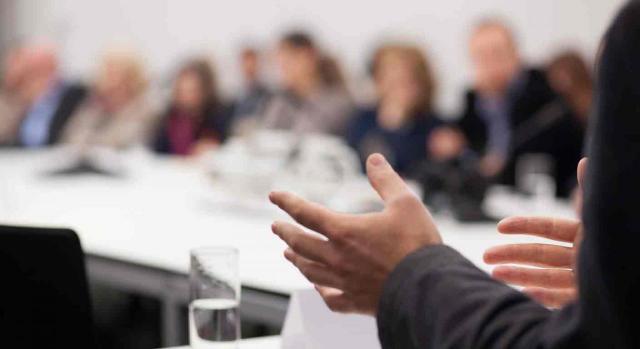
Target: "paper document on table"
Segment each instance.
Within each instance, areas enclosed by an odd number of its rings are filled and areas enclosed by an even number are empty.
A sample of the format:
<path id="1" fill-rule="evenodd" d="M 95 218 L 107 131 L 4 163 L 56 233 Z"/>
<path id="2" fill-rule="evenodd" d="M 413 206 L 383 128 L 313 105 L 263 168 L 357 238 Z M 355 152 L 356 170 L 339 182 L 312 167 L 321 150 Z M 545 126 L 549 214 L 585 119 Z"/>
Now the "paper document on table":
<path id="1" fill-rule="evenodd" d="M 282 349 L 324 349 L 328 348 L 337 349 L 357 348 L 368 349 L 377 349 L 381 347 L 377 338 L 377 328 L 374 318 L 358 315 L 345 315 L 331 312 L 315 290 L 304 290 L 294 292 L 291 298 L 282 334 Z"/>

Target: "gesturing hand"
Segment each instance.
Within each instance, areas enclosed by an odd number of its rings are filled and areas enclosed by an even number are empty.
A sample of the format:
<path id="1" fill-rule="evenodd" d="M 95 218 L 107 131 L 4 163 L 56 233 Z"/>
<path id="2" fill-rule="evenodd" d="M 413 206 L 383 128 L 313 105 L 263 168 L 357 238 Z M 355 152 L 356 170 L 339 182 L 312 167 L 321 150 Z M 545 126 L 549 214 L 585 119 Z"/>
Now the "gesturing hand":
<path id="1" fill-rule="evenodd" d="M 284 222 L 275 222 L 272 226 L 272 231 L 289 245 L 284 256 L 291 262 L 314 284 L 327 305 L 334 311 L 375 315 L 384 283 L 388 275 L 403 258 L 422 247 L 441 243 L 441 239 L 429 213 L 418 198 L 410 192 L 407 186 L 381 155 L 375 153 L 367 160 L 367 173 L 371 184 L 386 204 L 383 212 L 358 215 L 351 215 L 334 212 L 286 192 L 273 192 L 270 196 L 271 201 L 286 212 L 301 225 L 322 235 L 311 234 L 296 225 Z"/>
<path id="2" fill-rule="evenodd" d="M 504 220 L 498 224 L 498 230 L 505 234 L 523 234 L 537 236 L 572 244 L 568 247 L 549 244 L 515 244 L 499 246 L 488 249 L 483 257 L 488 264 L 499 264 L 493 271 L 494 277 L 508 283 L 524 287 L 523 291 L 544 305 L 555 308 L 560 307 L 575 299 L 577 294 L 575 279 L 575 263 L 580 242 L 582 238 L 582 225 L 579 221 L 539 217 L 512 217 Z M 577 175 L 580 186 L 578 193 L 578 211 L 580 211 L 583 180 L 587 162 L 584 158 L 578 165 Z M 516 266 L 509 266 L 500 264 L 516 264 Z M 542 268 L 529 268 L 533 266 Z"/>
<path id="3" fill-rule="evenodd" d="M 497 266 L 493 271 L 493 276 L 507 283 L 524 287 L 523 291 L 544 305 L 551 307 L 560 307 L 576 298 L 576 293 L 574 272 L 577 249 L 582 236 L 582 224 L 578 221 L 540 217 L 510 217 L 498 223 L 498 230 L 504 234 L 524 234 L 538 236 L 553 240 L 574 244 L 570 247 L 547 244 L 515 244 L 499 246 L 491 248 L 485 252 L 484 259 L 489 264 L 515 264 L 519 266 L 509 266 L 505 265 Z M 531 268 L 527 266 L 532 266 L 540 268 Z"/>

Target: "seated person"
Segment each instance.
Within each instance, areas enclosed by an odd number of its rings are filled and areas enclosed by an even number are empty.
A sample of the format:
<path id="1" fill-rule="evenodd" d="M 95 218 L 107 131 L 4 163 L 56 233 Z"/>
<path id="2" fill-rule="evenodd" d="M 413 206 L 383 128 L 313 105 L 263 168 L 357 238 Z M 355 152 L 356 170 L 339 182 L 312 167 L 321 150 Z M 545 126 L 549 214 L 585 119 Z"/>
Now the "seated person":
<path id="1" fill-rule="evenodd" d="M 278 62 L 284 90 L 268 104 L 263 117 L 262 126 L 268 128 L 289 130 L 300 133 L 325 133 L 339 135 L 343 135 L 348 122 L 348 118 L 353 112 L 351 100 L 341 79 L 337 65 L 323 57 L 309 35 L 299 32 L 293 32 L 284 36 L 279 43 L 278 52 Z"/>
<path id="2" fill-rule="evenodd" d="M 70 122 L 69 126 L 65 131 L 64 142 L 82 148 L 93 146 L 98 146 L 116 149 L 121 149 L 136 145 L 148 144 L 154 124 L 154 114 L 144 97 L 147 83 L 142 62 L 135 54 L 122 50 L 114 50 L 105 54 L 101 61 L 91 95 Z"/>
<path id="3" fill-rule="evenodd" d="M 407 174 L 427 157 L 426 141 L 430 132 L 441 122 L 433 110 L 435 84 L 431 69 L 423 52 L 415 46 L 400 44 L 391 44 L 380 47 L 375 53 L 372 64 L 372 73 L 375 81 L 378 103 L 375 107 L 359 110 L 347 131 L 347 141 L 358 153 L 363 165 L 370 154 L 381 152 L 400 173 Z"/>
<path id="4" fill-rule="evenodd" d="M 503 23 L 489 19 L 477 26 L 470 41 L 470 50 L 474 71 L 474 88 L 467 92 L 464 111 L 454 130 L 447 130 L 446 137 L 437 133 L 433 139 L 433 151 L 437 152 L 437 143 L 453 144 L 445 154 L 437 154 L 439 158 L 472 154 L 471 159 L 478 159 L 478 171 L 486 178 L 503 184 L 515 185 L 517 161 L 525 153 L 540 153 L 549 155 L 554 160 L 557 195 L 566 196 L 575 182 L 573 174 L 581 155 L 583 129 L 571 121 L 571 116 L 551 106 L 557 97 L 549 85 L 543 72 L 525 67 L 521 59 L 512 33 Z M 447 142 L 442 138 L 450 138 Z"/>
<path id="5" fill-rule="evenodd" d="M 586 128 L 589 115 L 591 110 L 593 95 L 593 80 L 590 67 L 580 53 L 569 50 L 558 54 L 551 59 L 546 69 L 547 78 L 552 88 L 564 103 L 569 112 Z"/>
<path id="6" fill-rule="evenodd" d="M 240 54 L 240 68 L 242 73 L 243 83 L 243 88 L 240 95 L 234 103 L 233 108 L 233 122 L 240 122 L 246 117 L 261 115 L 271 96 L 271 93 L 265 84 L 261 81 L 260 70 L 260 53 L 256 48 L 250 47 L 245 47 Z"/>
<path id="7" fill-rule="evenodd" d="M 549 154 L 554 161 L 557 194 L 562 197 L 568 196 L 575 187 L 574 167 L 583 152 L 588 115 L 591 109 L 592 87 L 592 78 L 586 63 L 578 53 L 568 51 L 554 57 L 547 66 L 546 73 L 549 83 L 557 97 L 538 112 L 530 119 L 520 125 L 512 134 L 514 154 L 537 153 Z M 518 158 L 511 158 L 511 164 L 506 167 L 512 171 L 517 165 Z"/>
<path id="8" fill-rule="evenodd" d="M 189 62 L 181 68 L 174 83 L 172 99 L 162 117 L 160 126 L 154 142 L 154 148 L 156 152 L 177 155 L 188 155 L 214 148 L 224 140 L 226 129 L 226 111 L 219 97 L 214 74 L 211 65 L 205 60 L 197 59 Z"/>
<path id="9" fill-rule="evenodd" d="M 493 247 L 484 254 L 485 262 L 498 265 L 491 274 L 496 278 L 508 283 L 524 287 L 523 291 L 548 307 L 561 307 L 576 298 L 577 292 L 575 276 L 578 251 L 582 237 L 582 222 L 562 219 L 537 218 L 529 218 L 529 223 L 524 227 L 506 223 L 500 224 L 497 229 L 503 234 L 525 234 L 544 237 L 551 240 L 570 243 L 570 247 L 548 244 L 539 245 L 523 244 L 513 244 Z M 551 85 L 562 98 L 562 106 L 571 112 L 581 125 L 586 126 L 593 96 L 593 81 L 587 64 L 579 54 L 569 51 L 555 57 L 548 66 L 547 71 Z M 576 205 L 577 217 L 581 216 L 584 179 L 587 163 L 586 158 L 578 165 L 578 180 L 581 188 L 576 193 Z M 540 226 L 554 228 L 546 230 L 537 228 Z M 540 269 L 541 262 L 548 267 Z M 555 260 L 563 263 L 551 263 Z"/>
<path id="10" fill-rule="evenodd" d="M 53 46 L 42 44 L 35 44 L 26 46 L 21 56 L 24 66 L 24 74 L 16 87 L 16 96 L 23 112 L 21 116 L 16 139 L 17 145 L 28 148 L 36 148 L 58 143 L 61 139 L 63 131 L 70 119 L 84 99 L 86 92 L 83 86 L 73 85 L 63 80 L 59 72 L 56 51 Z"/>
<path id="11" fill-rule="evenodd" d="M 18 89 L 26 73 L 25 67 L 24 55 L 25 51 L 23 47 L 13 47 L 7 53 L 2 62 L 2 81 L 0 81 L 0 145 L 11 145 L 15 143 L 19 127 L 22 107 L 19 102 L 18 95 Z"/>

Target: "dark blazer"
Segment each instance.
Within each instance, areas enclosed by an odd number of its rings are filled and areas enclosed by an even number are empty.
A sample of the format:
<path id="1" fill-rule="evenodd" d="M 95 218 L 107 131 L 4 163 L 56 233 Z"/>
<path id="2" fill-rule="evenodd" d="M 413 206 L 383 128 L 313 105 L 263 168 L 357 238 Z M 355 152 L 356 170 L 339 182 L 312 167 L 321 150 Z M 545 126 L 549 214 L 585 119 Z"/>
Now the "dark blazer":
<path id="1" fill-rule="evenodd" d="M 582 152 L 583 135 L 584 131 L 582 126 L 573 118 L 570 112 L 553 92 L 547 81 L 543 72 L 531 68 L 524 73 L 522 86 L 512 89 L 508 98 L 508 112 L 510 119 L 512 133 L 508 159 L 504 171 L 498 176 L 497 181 L 510 186 L 515 184 L 517 158 L 526 153 L 542 153 L 550 155 L 556 164 L 555 178 L 559 196 L 566 196 L 570 193 L 575 175 L 575 168 Z M 457 125 L 465 135 L 471 149 L 478 155 L 484 155 L 488 140 L 488 131 L 484 121 L 477 112 L 476 108 L 478 96 L 474 91 L 468 91 L 465 100 L 465 108 L 462 116 Z M 521 139 L 526 134 L 526 140 Z M 547 122 L 551 118 L 553 122 Z"/>
<path id="2" fill-rule="evenodd" d="M 78 85 L 70 85 L 63 95 L 58 108 L 54 115 L 49 134 L 49 140 L 48 144 L 51 145 L 58 143 L 61 139 L 63 131 L 69 120 L 74 114 L 85 98 L 87 94 L 87 90 L 84 86 Z"/>
<path id="3" fill-rule="evenodd" d="M 579 301 L 557 311 L 550 311 L 519 292 L 491 278 L 454 250 L 446 246 L 426 247 L 408 256 L 391 274 L 385 284 L 377 316 L 380 340 L 385 348 L 640 348 L 640 335 L 637 320 L 640 309 L 640 269 L 638 204 L 640 196 L 640 113 L 640 1 L 631 1 L 618 16 L 607 34 L 598 74 L 597 103 L 592 123 L 583 215 L 584 235 L 578 259 Z"/>
<path id="4" fill-rule="evenodd" d="M 571 109 L 559 96 L 556 100 L 546 105 L 531 118 L 523 123 L 512 132 L 512 155 L 508 160 L 502 175 L 503 183 L 513 185 L 515 181 L 517 160 L 522 154 L 540 153 L 549 155 L 554 162 L 554 172 L 557 195 L 561 197 L 568 197 L 577 183 L 576 178 L 576 167 L 583 154 L 585 127 L 573 113 Z"/>
<path id="5" fill-rule="evenodd" d="M 214 139 L 222 143 L 226 139 L 227 135 L 229 119 L 229 107 L 225 106 L 212 106 L 207 107 L 203 114 L 204 116 L 198 123 L 195 136 L 195 140 L 199 140 L 205 138 Z M 174 107 L 169 107 L 160 120 L 160 124 L 153 143 L 153 147 L 156 152 L 163 154 L 170 154 L 172 151 L 169 136 L 169 119 L 174 112 Z"/>
<path id="6" fill-rule="evenodd" d="M 427 138 L 434 129 L 441 124 L 440 118 L 432 114 L 420 114 L 403 127 L 397 130 L 386 130 L 378 124 L 378 108 L 369 108 L 358 111 L 348 127 L 347 134 L 347 141 L 359 155 L 363 170 L 365 169 L 365 163 L 368 156 L 375 152 L 383 153 L 398 172 L 406 174 L 427 158 Z"/>
<path id="7" fill-rule="evenodd" d="M 523 73 L 523 86 L 514 89 L 508 96 L 508 112 L 512 129 L 516 128 L 531 117 L 543 107 L 555 99 L 555 95 L 549 85 L 543 73 L 539 70 L 531 69 Z M 471 149 L 479 154 L 484 154 L 488 139 L 488 131 L 484 121 L 477 112 L 476 107 L 478 96 L 474 90 L 469 90 L 466 94 L 463 114 L 458 122 L 459 127 L 465 135 Z"/>
<path id="8" fill-rule="evenodd" d="M 66 87 L 55 111 L 49 129 L 49 133 L 47 143 L 47 145 L 54 145 L 61 141 L 63 133 L 68 121 L 69 121 L 83 101 L 87 94 L 87 90 L 83 85 L 74 84 Z M 22 145 L 20 140 L 18 140 L 18 145 Z"/>

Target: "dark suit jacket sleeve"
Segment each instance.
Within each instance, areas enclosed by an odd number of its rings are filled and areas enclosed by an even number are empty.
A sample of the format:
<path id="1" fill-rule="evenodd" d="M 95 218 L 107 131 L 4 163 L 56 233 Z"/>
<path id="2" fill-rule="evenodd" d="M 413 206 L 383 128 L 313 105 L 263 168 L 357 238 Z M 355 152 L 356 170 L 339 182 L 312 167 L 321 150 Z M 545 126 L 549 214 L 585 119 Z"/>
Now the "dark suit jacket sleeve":
<path id="1" fill-rule="evenodd" d="M 640 204 L 640 44 L 640 1 L 631 1 L 618 16 L 607 35 L 599 67 L 597 105 L 594 120 L 589 167 L 586 180 L 584 216 L 585 234 L 578 262 L 580 301 L 559 311 L 548 311 L 520 293 L 494 281 L 449 247 L 437 246 L 424 248 L 407 257 L 391 274 L 385 285 L 378 313 L 379 335 L 383 348 L 640 348 L 640 332 L 635 321 L 640 310 L 640 222 L 638 211 Z"/>

